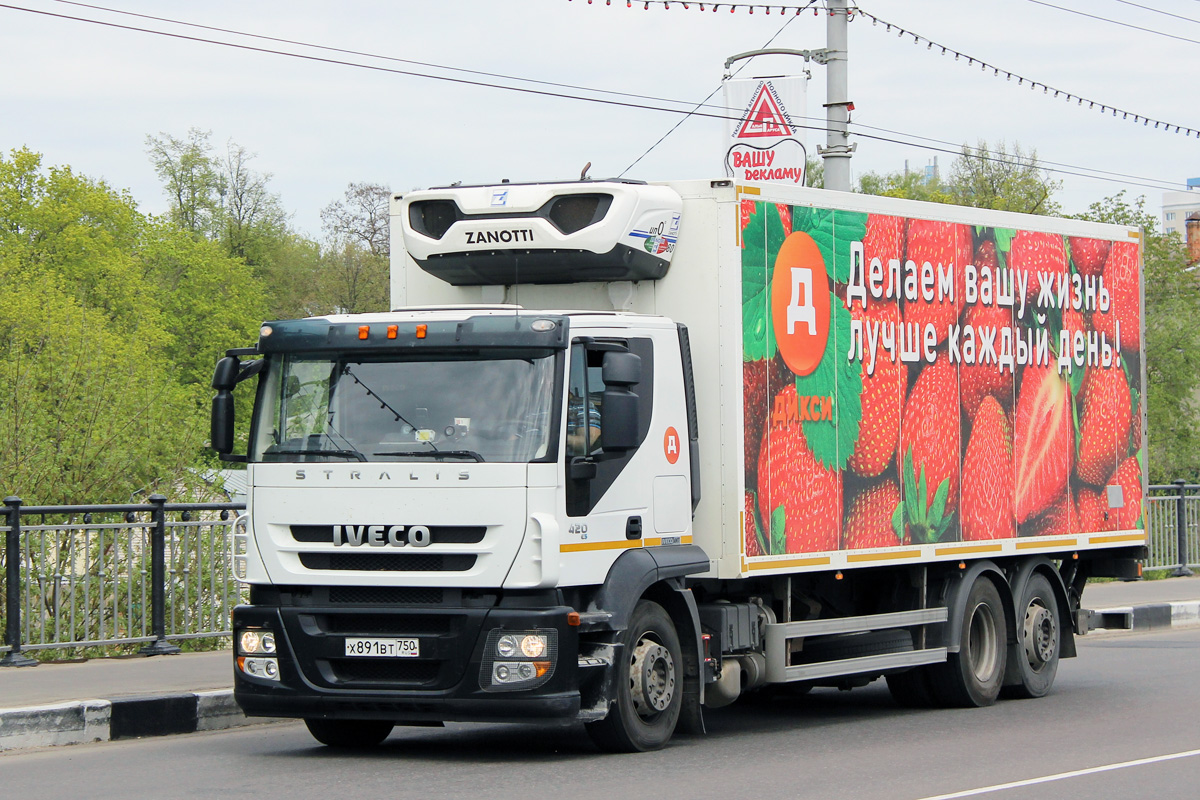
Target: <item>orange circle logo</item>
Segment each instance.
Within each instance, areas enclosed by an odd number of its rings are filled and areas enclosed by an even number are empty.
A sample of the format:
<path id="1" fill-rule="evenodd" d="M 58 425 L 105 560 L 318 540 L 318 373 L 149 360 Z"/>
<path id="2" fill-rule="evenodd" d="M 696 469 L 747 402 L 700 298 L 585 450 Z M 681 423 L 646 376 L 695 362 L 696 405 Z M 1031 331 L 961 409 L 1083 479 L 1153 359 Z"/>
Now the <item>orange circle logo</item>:
<path id="1" fill-rule="evenodd" d="M 680 444 L 679 435 L 674 427 L 668 427 L 665 433 L 663 443 L 665 456 L 668 462 L 672 465 L 676 463 L 680 455 Z"/>
<path id="2" fill-rule="evenodd" d="M 784 361 L 794 374 L 802 376 L 813 372 L 823 357 L 828 338 L 830 319 L 830 297 L 826 267 L 819 248 L 810 235 L 795 231 L 786 238 L 776 257 L 771 287 L 771 307 L 775 341 Z"/>

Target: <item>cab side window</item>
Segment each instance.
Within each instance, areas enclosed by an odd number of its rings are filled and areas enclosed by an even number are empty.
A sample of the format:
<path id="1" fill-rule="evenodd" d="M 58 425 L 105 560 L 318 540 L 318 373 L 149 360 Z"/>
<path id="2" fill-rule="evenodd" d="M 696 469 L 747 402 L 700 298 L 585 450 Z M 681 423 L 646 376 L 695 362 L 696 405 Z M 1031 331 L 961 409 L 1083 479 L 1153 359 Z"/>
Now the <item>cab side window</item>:
<path id="1" fill-rule="evenodd" d="M 589 351 L 583 344 L 575 344 L 572 349 L 570 377 L 568 387 L 567 424 L 567 453 L 569 457 L 586 457 L 600 449 L 601 416 L 600 411 L 604 388 L 601 368 L 603 352 Z"/>

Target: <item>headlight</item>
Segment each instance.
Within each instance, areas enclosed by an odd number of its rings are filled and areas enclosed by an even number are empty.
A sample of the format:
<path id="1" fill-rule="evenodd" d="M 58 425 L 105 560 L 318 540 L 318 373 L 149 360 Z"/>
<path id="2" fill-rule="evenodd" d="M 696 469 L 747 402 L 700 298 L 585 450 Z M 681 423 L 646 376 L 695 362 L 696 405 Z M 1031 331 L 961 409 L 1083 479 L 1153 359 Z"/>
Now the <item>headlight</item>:
<path id="1" fill-rule="evenodd" d="M 247 629 L 242 632 L 238 641 L 240 654 L 248 655 L 267 654 L 274 654 L 277 650 L 275 637 L 273 632 L 256 629 Z"/>
<path id="2" fill-rule="evenodd" d="M 532 631 L 510 631 L 494 630 L 489 633 L 480 674 L 480 686 L 486 691 L 508 691 L 534 688 L 548 681 L 553 674 L 557 652 L 557 629 L 541 629 Z"/>

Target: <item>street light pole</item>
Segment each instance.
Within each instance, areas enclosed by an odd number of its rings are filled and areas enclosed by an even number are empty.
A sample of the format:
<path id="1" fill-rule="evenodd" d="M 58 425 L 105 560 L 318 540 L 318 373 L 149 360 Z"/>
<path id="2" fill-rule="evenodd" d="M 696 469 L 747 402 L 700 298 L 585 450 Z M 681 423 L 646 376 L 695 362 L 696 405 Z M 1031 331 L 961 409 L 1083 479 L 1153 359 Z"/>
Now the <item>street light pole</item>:
<path id="1" fill-rule="evenodd" d="M 826 92 L 827 128 L 827 144 L 825 148 L 818 147 L 818 153 L 824 160 L 824 188 L 841 191 L 851 191 L 849 160 L 857 145 L 848 144 L 848 131 L 849 113 L 853 106 L 848 97 L 848 0 L 827 0 L 828 11 L 826 52 L 827 88 Z"/>

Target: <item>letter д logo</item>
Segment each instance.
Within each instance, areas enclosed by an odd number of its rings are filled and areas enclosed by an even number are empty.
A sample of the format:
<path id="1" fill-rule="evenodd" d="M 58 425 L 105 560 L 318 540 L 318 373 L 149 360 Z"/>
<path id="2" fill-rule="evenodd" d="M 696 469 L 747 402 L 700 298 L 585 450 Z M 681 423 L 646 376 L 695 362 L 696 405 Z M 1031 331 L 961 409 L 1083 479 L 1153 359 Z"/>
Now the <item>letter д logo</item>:
<path id="1" fill-rule="evenodd" d="M 677 462 L 680 455 L 680 444 L 679 435 L 674 427 L 668 427 L 665 433 L 663 443 L 665 456 L 668 462 L 673 465 Z"/>
<path id="2" fill-rule="evenodd" d="M 810 375 L 819 364 L 825 352 L 830 324 L 830 294 L 826 269 L 819 247 L 809 235 L 803 232 L 793 232 L 785 240 L 776 257 L 771 285 L 771 312 L 776 344 L 787 366 L 798 376 Z"/>

